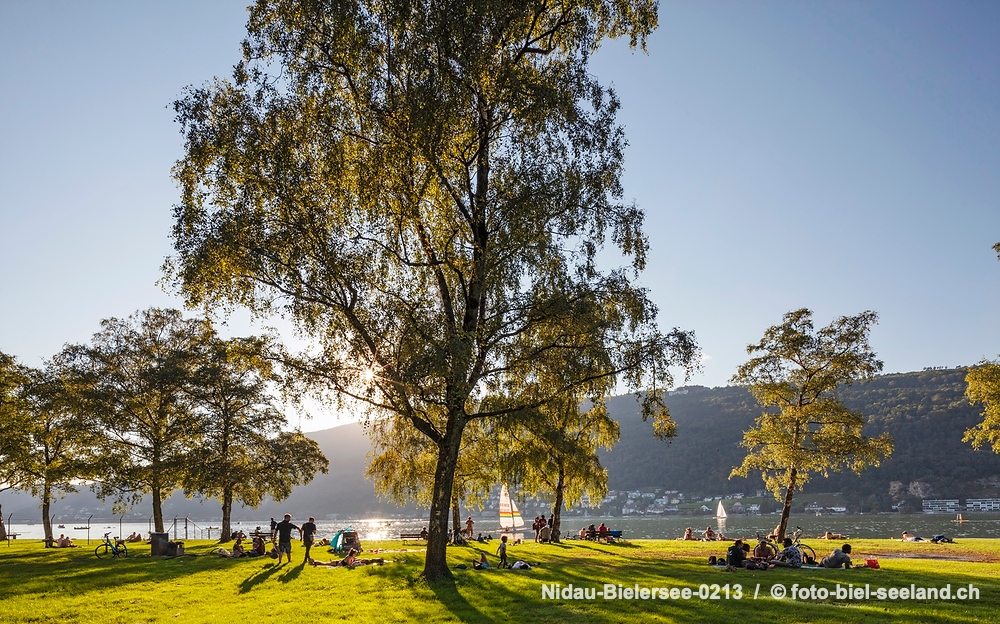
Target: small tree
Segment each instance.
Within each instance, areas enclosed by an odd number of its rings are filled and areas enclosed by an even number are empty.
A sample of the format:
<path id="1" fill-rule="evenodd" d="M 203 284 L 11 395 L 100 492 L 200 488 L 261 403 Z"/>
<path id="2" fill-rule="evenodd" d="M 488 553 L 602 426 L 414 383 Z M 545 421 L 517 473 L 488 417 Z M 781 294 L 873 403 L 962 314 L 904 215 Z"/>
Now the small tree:
<path id="1" fill-rule="evenodd" d="M 983 421 L 966 431 L 963 440 L 971 443 L 974 448 L 978 450 L 985 444 L 990 444 L 995 453 L 1000 453 L 1000 361 L 994 362 L 985 359 L 967 373 L 966 378 L 967 386 L 966 395 L 972 404 L 980 403 L 984 404 Z"/>
<path id="2" fill-rule="evenodd" d="M 186 492 L 216 498 L 222 503 L 221 543 L 231 539 L 231 514 L 234 501 L 256 509 L 267 495 L 276 500 L 287 498 L 294 486 L 309 483 L 319 471 L 327 473 L 328 462 L 316 442 L 296 433 L 281 433 L 288 423 L 286 417 L 274 404 L 273 387 L 279 380 L 272 367 L 272 351 L 268 339 L 256 337 L 222 340 L 213 334 L 212 338 L 201 344 L 190 384 L 185 388 L 199 417 L 199 443 L 190 451 L 190 463 L 198 469 L 184 472 L 183 484 Z"/>
<path id="3" fill-rule="evenodd" d="M 784 499 L 777 539 L 784 537 L 795 489 L 801 489 L 813 473 L 828 475 L 829 471 L 839 471 L 846 467 L 858 473 L 867 466 L 878 466 L 882 458 L 892 453 L 893 443 L 887 432 L 875 438 L 862 435 L 865 419 L 862 414 L 849 411 L 836 397 L 837 389 L 860 379 L 869 379 L 883 368 L 867 341 L 870 329 L 877 321 L 877 313 L 869 311 L 853 316 L 841 317 L 814 333 L 811 310 L 800 309 L 785 314 L 783 324 L 769 328 L 760 342 L 747 347 L 748 353 L 755 356 L 739 368 L 731 382 L 747 387 L 760 404 L 768 408 L 756 421 L 756 426 L 745 433 L 742 445 L 749 450 L 742 464 L 731 472 L 731 476 L 747 476 L 750 471 L 759 470 L 768 489 L 780 500 L 783 491 Z"/>
<path id="4" fill-rule="evenodd" d="M 24 476 L 20 468 L 26 460 L 26 452 L 28 447 L 27 434 L 30 418 L 25 392 L 28 381 L 28 369 L 21 365 L 10 355 L 0 352 L 0 492 L 17 488 L 20 484 Z M 0 510 L 0 540 L 6 540 L 7 536 L 1 507 Z"/>
<path id="5" fill-rule="evenodd" d="M 547 405 L 541 410 L 540 417 L 529 426 L 519 426 L 512 436 L 513 448 L 508 458 L 513 470 L 519 470 L 521 488 L 532 495 L 553 497 L 553 525 L 552 540 L 558 542 L 561 534 L 561 513 L 564 507 L 568 510 L 580 502 L 584 495 L 600 499 L 607 493 L 607 470 L 600 464 L 598 448 L 611 449 L 619 438 L 619 424 L 608 415 L 605 404 L 600 403 L 583 410 L 578 399 L 571 396 L 560 402 Z"/>
<path id="6" fill-rule="evenodd" d="M 21 475 L 18 487 L 39 498 L 45 539 L 51 541 L 53 537 L 50 509 L 54 500 L 77 490 L 77 484 L 92 475 L 94 465 L 92 452 L 98 436 L 94 423 L 77 410 L 63 382 L 62 372 L 58 363 L 51 363 L 43 370 L 30 370 L 26 393 L 30 417 L 23 432 L 24 449 L 17 467 Z"/>
<path id="7" fill-rule="evenodd" d="M 154 524 L 156 532 L 164 531 L 162 503 L 181 483 L 186 472 L 194 468 L 188 454 L 198 444 L 199 424 L 187 391 L 198 346 L 212 334 L 206 321 L 184 319 L 178 310 L 151 308 L 124 320 L 113 318 L 101 321 L 102 330 L 95 335 L 89 345 L 69 346 L 63 353 L 72 371 L 72 385 L 82 414 L 100 426 L 104 434 L 99 450 L 98 472 L 101 476 L 94 488 L 100 497 L 114 497 L 118 505 L 137 502 L 144 493 L 151 493 Z"/>

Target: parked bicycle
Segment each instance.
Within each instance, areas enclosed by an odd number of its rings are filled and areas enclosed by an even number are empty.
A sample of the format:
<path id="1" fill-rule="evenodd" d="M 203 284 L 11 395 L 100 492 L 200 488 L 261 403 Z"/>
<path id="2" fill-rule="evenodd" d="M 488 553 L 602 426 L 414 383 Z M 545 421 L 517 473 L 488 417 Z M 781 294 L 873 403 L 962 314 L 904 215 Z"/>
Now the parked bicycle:
<path id="1" fill-rule="evenodd" d="M 791 539 L 794 546 L 799 549 L 804 562 L 811 560 L 816 561 L 816 553 L 813 548 L 801 542 L 801 537 L 804 531 L 801 527 L 796 527 L 796 529 L 792 534 L 787 536 Z M 759 542 L 767 545 L 776 553 L 780 552 L 785 547 L 781 543 L 774 541 L 758 532 L 757 537 Z"/>
<path id="2" fill-rule="evenodd" d="M 117 537 L 113 543 L 110 537 L 110 532 L 104 534 L 104 542 L 95 548 L 95 554 L 97 558 L 102 559 L 110 556 L 112 558 L 127 558 L 127 548 L 125 542 Z"/>

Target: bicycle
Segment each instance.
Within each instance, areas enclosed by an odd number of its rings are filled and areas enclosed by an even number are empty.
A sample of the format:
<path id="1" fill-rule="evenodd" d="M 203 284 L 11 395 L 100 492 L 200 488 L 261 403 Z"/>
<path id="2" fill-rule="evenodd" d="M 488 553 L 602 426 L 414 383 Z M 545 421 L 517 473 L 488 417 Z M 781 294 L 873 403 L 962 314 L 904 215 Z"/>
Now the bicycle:
<path id="1" fill-rule="evenodd" d="M 803 561 L 816 560 L 816 553 L 813 548 L 801 542 L 801 537 L 804 531 L 801 527 L 796 527 L 796 529 L 792 534 L 788 536 L 792 541 L 792 545 L 796 547 L 802 555 Z M 759 542 L 766 545 L 772 549 L 774 553 L 781 552 L 784 548 L 783 544 L 770 540 L 768 536 L 764 536 L 758 532 L 757 537 Z"/>
<path id="2" fill-rule="evenodd" d="M 104 534 L 104 542 L 95 548 L 95 556 L 100 559 L 104 558 L 110 555 L 113 558 L 127 558 L 127 548 L 125 542 L 117 537 L 113 543 L 109 537 L 110 532 Z"/>

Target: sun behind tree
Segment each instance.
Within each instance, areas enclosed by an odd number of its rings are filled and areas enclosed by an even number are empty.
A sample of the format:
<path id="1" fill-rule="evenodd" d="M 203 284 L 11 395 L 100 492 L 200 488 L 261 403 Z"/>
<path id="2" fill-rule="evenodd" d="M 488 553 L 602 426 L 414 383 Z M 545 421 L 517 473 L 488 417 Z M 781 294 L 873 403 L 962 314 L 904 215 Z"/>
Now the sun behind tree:
<path id="1" fill-rule="evenodd" d="M 862 435 L 865 419 L 862 414 L 849 411 L 836 397 L 836 389 L 862 379 L 868 379 L 882 370 L 882 364 L 867 342 L 871 327 L 877 322 L 877 313 L 870 311 L 838 318 L 826 327 L 814 333 L 811 310 L 803 308 L 785 314 L 783 324 L 769 328 L 760 342 L 746 347 L 753 357 L 739 368 L 731 382 L 746 387 L 759 403 L 769 409 L 757 419 L 756 426 L 745 433 L 742 445 L 749 450 L 742 464 L 729 475 L 747 477 L 751 471 L 760 470 L 766 486 L 777 498 L 784 492 L 784 503 L 778 530 L 778 540 L 784 537 L 795 489 L 801 489 L 812 474 L 826 474 L 848 468 L 858 473 L 867 466 L 878 466 L 882 458 L 891 454 L 894 443 L 886 432 L 875 438 Z"/>

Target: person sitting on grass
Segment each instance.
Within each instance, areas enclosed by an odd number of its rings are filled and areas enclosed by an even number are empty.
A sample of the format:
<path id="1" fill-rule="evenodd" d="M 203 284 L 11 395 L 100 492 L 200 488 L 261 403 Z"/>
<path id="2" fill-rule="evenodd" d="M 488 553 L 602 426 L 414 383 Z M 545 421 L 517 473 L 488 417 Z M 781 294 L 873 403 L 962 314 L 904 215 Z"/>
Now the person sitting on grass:
<path id="1" fill-rule="evenodd" d="M 778 567 L 802 568 L 802 555 L 798 548 L 794 546 L 792 539 L 786 536 L 783 540 L 783 550 L 778 553 L 776 557 L 772 559 L 770 563 L 771 567 L 780 566 Z"/>
<path id="2" fill-rule="evenodd" d="M 822 558 L 819 565 L 825 568 L 839 568 L 842 566 L 846 569 L 851 568 L 852 562 L 850 556 L 852 549 L 850 544 L 845 543 L 841 548 L 834 549 L 830 555 Z"/>
<path id="3" fill-rule="evenodd" d="M 684 540 L 691 540 L 696 541 L 698 538 L 694 535 L 691 527 L 687 527 L 682 538 Z"/>
<path id="4" fill-rule="evenodd" d="M 716 541 L 716 534 L 709 525 L 703 533 L 703 537 L 705 541 Z"/>
<path id="5" fill-rule="evenodd" d="M 238 558 L 246 556 L 246 552 L 242 543 L 242 537 L 237 537 L 233 547 L 232 554 L 229 556 L 233 558 Z"/>
<path id="6" fill-rule="evenodd" d="M 69 537 L 62 534 L 61 533 L 56 545 L 61 548 L 71 548 L 76 546 Z"/>
<path id="7" fill-rule="evenodd" d="M 847 536 L 839 533 L 833 533 L 827 530 L 824 535 L 819 537 L 819 539 L 833 539 L 840 540 L 847 539 Z"/>
<path id="8" fill-rule="evenodd" d="M 775 553 L 765 540 L 761 539 L 753 551 L 753 559 L 760 561 L 769 562 L 774 557 Z"/>
<path id="9" fill-rule="evenodd" d="M 728 548 L 726 558 L 726 565 L 739 568 L 743 568 L 747 559 L 747 553 L 744 547 L 749 545 L 744 544 L 742 539 L 737 538 L 734 542 L 733 545 Z"/>
<path id="10" fill-rule="evenodd" d="M 488 561 L 487 556 L 485 552 L 481 552 L 481 555 L 478 561 L 473 563 L 473 568 L 477 570 L 490 569 L 491 567 Z"/>

